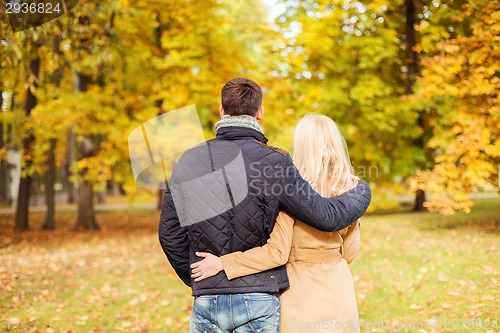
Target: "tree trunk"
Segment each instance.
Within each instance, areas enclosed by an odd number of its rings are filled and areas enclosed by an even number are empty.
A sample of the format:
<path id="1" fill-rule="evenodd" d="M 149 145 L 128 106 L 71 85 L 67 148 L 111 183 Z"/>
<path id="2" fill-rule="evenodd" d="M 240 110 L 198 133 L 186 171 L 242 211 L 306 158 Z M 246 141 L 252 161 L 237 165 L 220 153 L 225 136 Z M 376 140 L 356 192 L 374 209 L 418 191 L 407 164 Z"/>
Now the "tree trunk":
<path id="1" fill-rule="evenodd" d="M 163 31 L 163 26 L 161 20 L 160 13 L 157 13 L 156 16 L 157 26 L 154 30 L 154 42 L 156 47 L 160 50 L 162 50 L 162 46 L 161 39 Z M 165 190 L 161 189 L 158 189 L 157 196 L 157 209 L 160 210 L 162 209 L 163 195 L 164 197 Z M 163 99 L 157 99 L 154 103 L 157 110 L 158 115 L 162 114 L 162 109 Z M 161 75 L 158 75 L 155 80 L 161 81 Z"/>
<path id="2" fill-rule="evenodd" d="M 405 92 L 408 95 L 413 94 L 413 89 L 415 81 L 419 71 L 418 64 L 418 55 L 414 48 L 416 44 L 416 33 L 415 29 L 416 19 L 416 14 L 414 0 L 405 0 L 406 14 L 406 23 L 405 27 L 406 33 L 406 59 L 405 63 L 407 66 L 407 78 Z M 426 209 L 423 205 L 426 199 L 425 191 L 421 190 L 417 190 L 415 197 L 414 211 L 426 211 Z M 425 149 L 423 135 L 417 139 L 417 146 L 422 149 Z M 423 123 L 423 112 L 420 112 L 418 122 L 419 124 Z"/>
<path id="3" fill-rule="evenodd" d="M 427 211 L 427 209 L 424 205 L 424 204 L 426 200 L 426 196 L 425 192 L 421 190 L 417 190 L 415 200 L 415 205 L 413 210 L 416 212 L 423 212 Z"/>
<path id="4" fill-rule="evenodd" d="M 80 228 L 87 230 L 94 231 L 98 231 L 100 229 L 96 222 L 95 217 L 93 202 L 93 193 L 92 186 L 88 182 L 84 182 L 79 184 L 78 191 L 78 219 L 76 224 L 74 228 L 76 230 Z"/>
<path id="5" fill-rule="evenodd" d="M 159 189 L 157 193 L 158 194 L 157 199 L 157 209 L 160 210 L 162 209 L 163 198 L 165 193 L 165 190 L 163 189 Z"/>
<path id="6" fill-rule="evenodd" d="M 96 193 L 97 201 L 98 204 L 105 204 L 106 202 L 105 197 L 106 199 L 105 191 L 100 191 Z"/>
<path id="7" fill-rule="evenodd" d="M 6 173 L 7 184 L 10 183 L 10 186 L 7 187 L 7 203 L 9 207 L 13 206 L 15 204 L 14 200 L 14 196 L 12 190 L 12 182 L 13 180 L 11 172 L 13 167 L 13 165 L 6 161 Z M 7 138 L 6 142 L 7 148 L 7 153 L 11 150 L 15 150 L 20 149 L 16 143 L 10 144 L 10 140 L 12 131 L 12 125 L 7 123 L 7 131 L 5 137 Z M 15 109 L 16 95 L 15 91 L 11 91 L 11 96 L 10 103 L 7 103 L 7 112 L 10 112 Z"/>
<path id="8" fill-rule="evenodd" d="M 81 228 L 95 231 L 100 229 L 96 222 L 93 202 L 94 194 L 91 184 L 87 181 L 82 181 L 78 187 L 78 218 L 74 228 L 75 230 Z M 94 144 L 90 136 L 84 136 L 79 144 L 79 160 L 93 156 L 94 152 Z M 83 169 L 81 172 L 81 177 L 85 176 L 87 169 Z"/>
<path id="9" fill-rule="evenodd" d="M 98 204 L 105 204 L 106 194 L 106 185 L 103 190 L 96 193 L 97 201 Z M 105 135 L 99 134 L 97 138 L 97 147 L 96 151 L 99 152 L 102 144 L 106 139 Z M 104 85 L 104 76 L 100 75 L 98 79 L 98 83 L 102 88 Z"/>
<path id="10" fill-rule="evenodd" d="M 26 230 L 30 227 L 28 221 L 29 215 L 29 205 L 31 188 L 32 178 L 29 174 L 24 177 L 21 177 L 18 194 L 16 211 L 15 222 L 15 230 Z M 25 114 L 29 118 L 31 111 L 37 104 L 37 100 L 32 90 L 32 86 L 28 86 L 27 92 Z M 40 59 L 38 56 L 30 62 L 30 74 L 34 76 L 33 86 L 36 88 L 39 74 L 40 64 Z M 30 154 L 32 150 L 32 146 L 34 142 L 34 137 L 32 133 L 29 133 L 26 138 L 23 139 L 23 155 L 26 156 Z M 25 162 L 25 168 L 29 168 L 31 166 L 32 162 L 29 157 Z"/>
<path id="11" fill-rule="evenodd" d="M 93 201 L 94 194 L 93 192 L 92 185 L 88 180 L 83 180 L 79 183 L 78 192 L 78 218 L 74 228 L 75 230 L 81 228 L 88 230 L 96 231 L 100 229 L 96 222 Z M 78 160 L 80 160 L 91 157 L 95 155 L 95 148 L 92 136 L 85 135 L 80 141 L 78 145 Z M 81 73 L 75 73 L 75 81 L 77 90 L 81 92 L 87 91 L 91 81 L 91 77 Z M 81 178 L 84 179 L 87 172 L 85 167 L 80 173 Z"/>
<path id="12" fill-rule="evenodd" d="M 122 195 L 121 191 L 120 190 L 120 184 L 119 184 L 114 180 L 110 180 L 107 184 L 107 194 L 111 196 L 118 196 Z M 113 168 L 113 172 L 114 170 L 116 168 Z"/>
<path id="13" fill-rule="evenodd" d="M 4 204 L 9 205 L 10 198 L 9 191 L 9 164 L 7 160 L 3 159 L 1 160 L 0 161 L 0 204 Z M 3 131 L 3 124 L 0 124 L 0 135 L 4 136 Z M 0 149 L 3 148 L 0 144 Z"/>
<path id="14" fill-rule="evenodd" d="M 160 210 L 162 209 L 163 195 L 164 197 L 165 190 L 161 189 L 158 189 L 157 196 L 158 200 L 157 201 L 157 209 Z M 163 100 L 156 100 L 155 103 L 155 105 L 158 110 L 158 114 L 159 116 L 162 112 L 162 108 Z"/>
<path id="15" fill-rule="evenodd" d="M 45 193 L 47 212 L 46 211 L 45 221 L 42 228 L 51 230 L 55 228 L 55 191 L 54 187 L 56 179 L 56 169 L 55 150 L 57 143 L 57 139 L 50 139 L 50 147 L 48 153 L 47 167 L 47 171 L 45 175 Z"/>
<path id="16" fill-rule="evenodd" d="M 50 141 L 50 146 L 47 159 L 47 171 L 45 177 L 45 201 L 47 209 L 44 223 L 42 227 L 44 229 L 55 229 L 55 192 L 54 188 L 56 180 L 56 164 L 55 151 L 57 144 L 57 139 L 53 138 Z M 55 87 L 59 88 L 63 77 L 64 66 L 60 65 L 53 73 L 53 82 Z M 60 49 L 60 43 L 61 37 L 56 35 L 53 39 L 54 42 L 53 51 L 58 60 L 61 54 Z"/>
<path id="17" fill-rule="evenodd" d="M 417 75 L 419 71 L 418 64 L 418 55 L 414 48 L 416 44 L 416 30 L 415 32 L 416 17 L 414 0 L 405 0 L 406 6 L 406 59 L 405 63 L 406 63 L 408 69 L 407 74 L 407 79 L 406 86 L 405 90 L 406 94 L 413 94 L 413 88 Z"/>
<path id="18" fill-rule="evenodd" d="M 4 203 L 7 204 L 8 202 L 9 185 L 8 176 L 9 176 L 8 169 L 8 163 L 5 156 L 0 159 L 0 204 Z M 5 125 L 3 121 L 0 124 L 0 150 L 7 146 L 5 139 L 4 141 L 5 132 L 4 134 Z M 2 112 L 3 100 L 2 91 L 0 91 L 0 112 Z"/>
<path id="19" fill-rule="evenodd" d="M 70 180 L 72 176 L 72 172 L 70 168 L 73 163 L 74 163 L 75 159 L 75 134 L 71 128 L 68 134 L 68 141 L 67 160 L 64 168 L 65 172 L 65 176 L 67 184 L 67 193 L 68 191 L 67 203 L 71 204 L 76 202 L 75 188 L 75 184 Z"/>

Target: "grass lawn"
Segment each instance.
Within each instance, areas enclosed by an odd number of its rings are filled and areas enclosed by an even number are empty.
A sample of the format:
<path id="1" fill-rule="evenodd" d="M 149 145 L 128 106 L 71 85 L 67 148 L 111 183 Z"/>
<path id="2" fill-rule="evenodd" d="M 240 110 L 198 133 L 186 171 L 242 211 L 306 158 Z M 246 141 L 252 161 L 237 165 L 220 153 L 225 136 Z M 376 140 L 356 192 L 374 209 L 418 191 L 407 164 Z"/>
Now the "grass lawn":
<path id="1" fill-rule="evenodd" d="M 22 233 L 12 231 L 13 215 L 0 215 L 0 332 L 187 332 L 192 300 L 189 289 L 180 282 L 169 266 L 158 242 L 156 233 L 159 213 L 154 211 L 127 211 L 123 212 L 100 212 L 96 218 L 103 229 L 98 233 L 75 232 L 70 230 L 75 218 L 75 213 L 60 213 L 57 217 L 57 231 L 39 231 L 43 218 L 43 214 L 32 214 L 31 231 Z M 362 249 L 351 267 L 354 277 L 363 332 L 499 332 L 500 328 L 494 326 L 494 321 L 498 319 L 499 274 L 498 263 L 500 199 L 480 200 L 471 214 L 461 214 L 446 218 L 435 214 L 403 213 L 372 214 L 362 219 Z"/>

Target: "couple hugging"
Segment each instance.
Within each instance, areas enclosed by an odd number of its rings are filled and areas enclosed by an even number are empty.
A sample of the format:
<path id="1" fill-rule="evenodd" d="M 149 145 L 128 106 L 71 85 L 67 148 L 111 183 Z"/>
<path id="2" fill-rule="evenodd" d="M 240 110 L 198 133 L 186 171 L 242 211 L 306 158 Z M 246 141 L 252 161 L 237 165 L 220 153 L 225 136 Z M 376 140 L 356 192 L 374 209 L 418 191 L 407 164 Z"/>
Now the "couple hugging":
<path id="1" fill-rule="evenodd" d="M 352 276 L 348 267 L 358 251 L 360 242 L 360 217 L 365 214 L 371 199 L 370 187 L 354 175 L 344 140 L 335 124 L 330 118 L 320 115 L 307 115 L 299 121 L 294 134 L 294 158 L 281 149 L 269 146 L 259 123 L 264 115 L 261 86 L 248 78 L 235 78 L 226 83 L 221 92 L 220 121 L 215 124 L 216 138 L 193 148 L 183 154 L 173 172 L 164 197 L 159 226 L 159 240 L 168 260 L 181 280 L 193 290 L 194 302 L 190 325 L 190 332 L 211 333 L 234 332 L 359 332 L 357 307 Z"/>

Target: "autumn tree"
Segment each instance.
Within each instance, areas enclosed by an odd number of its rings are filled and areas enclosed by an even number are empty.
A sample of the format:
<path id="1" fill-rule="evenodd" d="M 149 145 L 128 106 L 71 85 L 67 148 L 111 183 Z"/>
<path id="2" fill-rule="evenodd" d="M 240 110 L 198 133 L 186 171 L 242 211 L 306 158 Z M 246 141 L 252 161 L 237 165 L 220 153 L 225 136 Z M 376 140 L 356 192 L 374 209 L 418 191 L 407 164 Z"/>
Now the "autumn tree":
<path id="1" fill-rule="evenodd" d="M 339 124 L 348 142 L 351 155 L 358 170 L 378 170 L 373 173 L 361 171 L 360 176 L 384 186 L 390 186 L 396 178 L 409 177 L 418 169 L 419 162 L 425 158 L 421 149 L 413 143 L 420 134 L 417 124 L 418 115 L 410 106 L 401 102 L 401 98 L 407 93 L 409 75 L 405 64 L 407 56 L 402 38 L 405 33 L 405 15 L 403 2 L 395 6 L 385 1 L 375 1 L 365 4 L 357 1 L 340 3 L 317 1 L 301 1 L 287 4 L 287 10 L 278 20 L 288 39 L 282 50 L 286 57 L 286 74 L 294 80 L 295 99 L 290 106 L 293 113 L 298 115 L 308 112 L 318 112 L 328 115 Z"/>
<path id="2" fill-rule="evenodd" d="M 433 210 L 446 214 L 450 214 L 457 210 L 469 211 L 472 204 L 469 194 L 477 190 L 484 189 L 492 185 L 498 189 L 498 166 L 500 162 L 500 144 L 498 138 L 500 134 L 500 110 L 498 102 L 498 92 L 500 88 L 500 80 L 497 74 L 500 68 L 498 42 L 500 34 L 500 8 L 498 2 L 482 1 L 476 1 L 462 5 L 451 18 L 453 29 L 459 32 L 452 38 L 442 38 L 430 48 L 436 47 L 436 54 L 422 59 L 422 77 L 418 81 L 415 97 L 415 103 L 419 104 L 432 119 L 434 136 L 428 141 L 428 146 L 435 151 L 436 164 L 431 170 L 418 173 L 413 182 L 414 187 L 432 192 L 433 196 L 426 206 Z M 422 30 L 431 28 L 426 24 Z"/>
<path id="3" fill-rule="evenodd" d="M 132 197 L 138 190 L 133 181 L 128 155 L 127 138 L 131 130 L 161 113 L 190 104 L 196 104 L 208 136 L 217 118 L 220 88 L 229 79 L 238 76 L 249 76 L 266 83 L 267 73 L 273 64 L 272 53 L 273 43 L 277 33 L 273 32 L 266 19 L 267 11 L 259 4 L 250 4 L 245 1 L 221 2 L 210 0 L 196 1 L 189 5 L 175 1 L 143 0 L 132 3 L 125 1 L 110 1 L 105 4 L 82 0 L 74 9 L 57 20 L 46 23 L 43 27 L 44 34 L 37 51 L 40 56 L 40 71 L 36 86 L 31 86 L 38 104 L 22 117 L 16 112 L 19 122 L 15 124 L 18 132 L 31 133 L 34 138 L 30 151 L 26 150 L 32 164 L 26 175 L 40 174 L 44 178 L 48 211 L 44 228 L 54 228 L 54 183 L 58 169 L 68 176 L 68 182 L 78 187 L 78 219 L 74 226 L 92 230 L 98 230 L 94 209 L 94 193 L 103 191 L 109 182 L 119 183 Z M 21 92 L 22 80 L 15 81 L 18 63 L 27 63 L 29 54 L 21 47 L 20 36 L 31 36 L 32 30 L 6 38 L 2 47 L 14 54 L 10 81 L 6 82 L 15 93 Z M 70 199 L 72 194 L 70 185 L 67 192 Z"/>

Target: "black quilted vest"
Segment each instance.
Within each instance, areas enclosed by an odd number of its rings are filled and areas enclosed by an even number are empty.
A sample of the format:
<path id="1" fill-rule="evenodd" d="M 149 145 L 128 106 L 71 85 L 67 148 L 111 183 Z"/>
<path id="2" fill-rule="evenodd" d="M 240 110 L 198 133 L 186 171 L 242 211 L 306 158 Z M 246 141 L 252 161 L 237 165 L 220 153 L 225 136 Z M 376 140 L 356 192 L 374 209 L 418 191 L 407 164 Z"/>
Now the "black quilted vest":
<path id="1" fill-rule="evenodd" d="M 228 140 L 239 147 L 245 164 L 248 178 L 248 193 L 245 198 L 231 209 L 212 218 L 188 226 L 188 231 L 190 242 L 190 262 L 201 260 L 195 256 L 195 252 L 209 252 L 219 256 L 237 251 L 244 251 L 266 243 L 274 226 L 279 209 L 277 196 L 264 189 L 279 181 L 279 166 L 286 152 L 266 145 L 267 140 L 263 134 L 253 129 L 227 127 L 218 129 L 216 140 Z M 256 274 L 237 278 L 229 281 L 224 272 L 199 282 L 192 282 L 193 295 L 262 292 L 268 292 L 275 293 L 282 289 L 289 287 L 288 279 L 285 267 L 281 266 L 277 268 Z M 184 163 L 189 165 L 189 155 L 195 155 L 193 151 L 185 153 Z"/>

